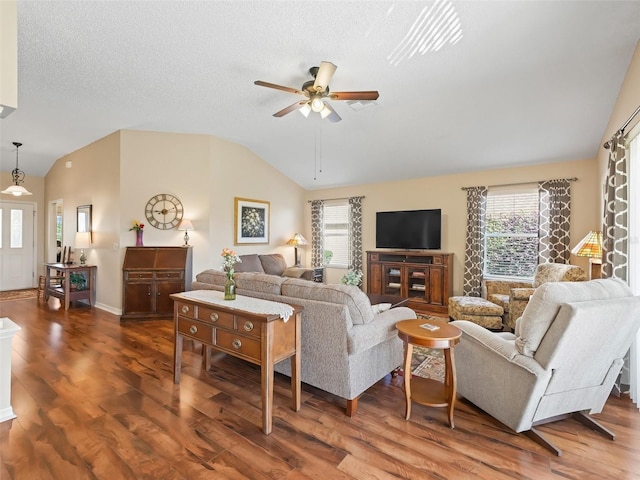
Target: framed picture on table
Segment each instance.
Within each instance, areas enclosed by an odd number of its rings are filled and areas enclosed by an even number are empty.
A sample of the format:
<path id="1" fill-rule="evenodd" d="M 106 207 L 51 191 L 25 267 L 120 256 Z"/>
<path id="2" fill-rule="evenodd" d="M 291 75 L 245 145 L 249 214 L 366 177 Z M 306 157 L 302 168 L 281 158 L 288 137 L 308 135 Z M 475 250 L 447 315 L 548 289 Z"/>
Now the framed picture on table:
<path id="1" fill-rule="evenodd" d="M 235 234 L 234 245 L 251 244 L 269 244 L 269 233 L 270 203 L 266 201 L 234 197 L 234 228 Z"/>

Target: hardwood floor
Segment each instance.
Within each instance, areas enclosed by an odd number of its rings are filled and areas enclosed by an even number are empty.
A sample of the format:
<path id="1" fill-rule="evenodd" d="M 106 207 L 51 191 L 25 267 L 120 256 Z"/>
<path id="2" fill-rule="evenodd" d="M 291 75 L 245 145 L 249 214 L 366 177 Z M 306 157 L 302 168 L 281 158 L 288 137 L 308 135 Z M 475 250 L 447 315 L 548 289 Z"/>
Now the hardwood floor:
<path id="1" fill-rule="evenodd" d="M 60 311 L 54 298 L 48 304 L 34 299 L 0 303 L 0 317 L 9 317 L 23 328 L 13 339 L 12 366 L 12 404 L 18 418 L 0 424 L 0 480 L 73 479 L 334 479 L 450 479 L 473 478 L 498 479 L 557 479 L 640 478 L 640 413 L 628 399 L 611 397 L 598 419 L 618 435 L 614 443 L 572 419 L 540 427 L 565 453 L 558 458 L 524 436 L 514 434 L 463 400 L 456 404 L 454 431 L 447 428 L 446 411 L 413 404 L 411 421 L 405 421 L 402 377 L 387 376 L 361 396 L 357 414 L 351 419 L 344 414 L 345 401 L 303 384 L 302 409 L 297 413 L 291 410 L 289 378 L 277 374 L 274 398 L 274 430 L 268 437 L 261 433 L 259 367 L 224 355 L 214 356 L 214 368 L 206 373 L 201 366 L 200 347 L 185 341 L 181 385 L 172 383 L 173 323 L 167 319 L 120 325 L 118 316 L 83 306 Z"/>

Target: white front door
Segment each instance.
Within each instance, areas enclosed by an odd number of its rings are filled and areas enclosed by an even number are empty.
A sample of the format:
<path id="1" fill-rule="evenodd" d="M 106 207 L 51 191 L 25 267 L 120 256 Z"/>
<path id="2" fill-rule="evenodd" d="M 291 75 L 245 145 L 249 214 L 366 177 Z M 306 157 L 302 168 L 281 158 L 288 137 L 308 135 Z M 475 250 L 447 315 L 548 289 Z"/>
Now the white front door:
<path id="1" fill-rule="evenodd" d="M 35 243 L 34 230 L 34 204 L 27 203 L 0 201 L 0 291 L 29 288 L 33 287 L 35 275 L 34 268 Z"/>

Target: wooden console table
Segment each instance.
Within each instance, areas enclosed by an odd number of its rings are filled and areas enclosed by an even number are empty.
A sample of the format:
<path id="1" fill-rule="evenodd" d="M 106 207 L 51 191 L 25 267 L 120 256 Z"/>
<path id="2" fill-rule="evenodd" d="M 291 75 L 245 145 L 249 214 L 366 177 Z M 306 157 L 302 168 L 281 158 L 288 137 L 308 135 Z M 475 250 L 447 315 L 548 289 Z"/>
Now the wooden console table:
<path id="1" fill-rule="evenodd" d="M 71 301 L 84 300 L 89 300 L 90 307 L 94 305 L 96 300 L 96 278 L 97 266 L 87 265 L 55 263 L 44 264 L 46 271 L 44 296 L 45 302 L 51 296 L 59 298 L 64 305 L 65 310 L 68 310 Z M 86 281 L 86 288 L 82 290 L 72 289 L 71 284 L 71 273 L 82 275 Z M 52 278 L 60 278 L 55 272 L 62 273 L 62 277 L 58 284 L 52 284 Z"/>
<path id="2" fill-rule="evenodd" d="M 301 342 L 300 319 L 302 308 L 240 295 L 233 301 L 224 301 L 222 292 L 211 290 L 197 290 L 169 295 L 174 301 L 174 383 L 180 383 L 181 362 L 184 337 L 202 342 L 206 350 L 205 368 L 210 369 L 210 352 L 211 348 L 248 361 L 261 366 L 262 427 L 264 434 L 269 435 L 272 429 L 272 414 L 274 375 L 274 364 L 290 357 L 292 376 L 291 374 L 292 409 L 299 412 L 301 389 L 300 370 L 301 366 L 300 349 Z"/>

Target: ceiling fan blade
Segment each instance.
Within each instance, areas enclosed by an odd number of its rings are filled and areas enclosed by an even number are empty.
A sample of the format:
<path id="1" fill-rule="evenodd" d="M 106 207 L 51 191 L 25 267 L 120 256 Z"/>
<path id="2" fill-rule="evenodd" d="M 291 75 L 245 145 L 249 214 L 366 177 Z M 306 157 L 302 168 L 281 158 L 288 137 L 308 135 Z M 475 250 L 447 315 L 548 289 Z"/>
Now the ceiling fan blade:
<path id="1" fill-rule="evenodd" d="M 303 95 L 305 95 L 305 93 L 297 89 L 289 87 L 279 85 L 271 83 L 258 80 L 253 83 L 260 86 L 261 86 L 275 89 L 287 92 L 292 93 Z"/>
<path id="2" fill-rule="evenodd" d="M 325 92 L 337 68 L 337 66 L 330 62 L 321 61 L 319 69 L 316 75 L 314 85 L 314 89 L 318 92 Z"/>
<path id="3" fill-rule="evenodd" d="M 337 113 L 328 103 L 329 102 L 324 102 L 326 108 L 331 112 L 326 118 L 332 123 L 336 123 L 342 120 L 342 119 Z"/>
<path id="4" fill-rule="evenodd" d="M 300 109 L 303 105 L 307 103 L 306 101 L 299 101 L 273 114 L 274 117 L 281 117 L 293 111 Z"/>
<path id="5" fill-rule="evenodd" d="M 374 100 L 378 99 L 379 95 L 378 91 L 357 91 L 353 92 L 332 92 L 327 96 L 333 100 Z"/>

